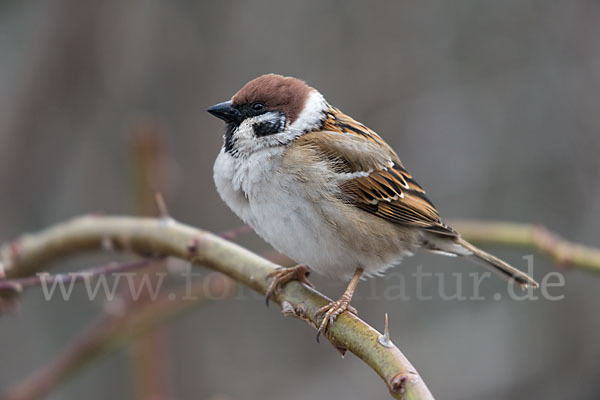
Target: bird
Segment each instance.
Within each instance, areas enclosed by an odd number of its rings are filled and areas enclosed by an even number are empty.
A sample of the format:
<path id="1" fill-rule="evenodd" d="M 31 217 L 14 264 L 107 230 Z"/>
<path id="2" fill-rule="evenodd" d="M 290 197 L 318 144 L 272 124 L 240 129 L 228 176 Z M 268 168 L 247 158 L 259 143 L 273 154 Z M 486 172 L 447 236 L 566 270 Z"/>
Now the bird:
<path id="1" fill-rule="evenodd" d="M 317 335 L 328 332 L 338 316 L 346 311 L 356 314 L 356 310 L 350 304 L 354 292 L 361 278 L 379 275 L 419 249 L 450 256 L 460 256 L 474 261 L 522 287 L 537 287 L 538 283 L 527 275 L 498 258 L 472 245 L 442 219 L 422 187 L 407 170 L 396 153 L 376 132 L 329 104 L 320 92 L 300 79 L 274 74 L 266 74 L 249 81 L 231 99 L 208 108 L 208 112 L 226 123 L 222 147 L 213 166 L 213 177 L 218 194 L 231 210 L 269 244 L 299 264 L 290 268 L 278 268 L 267 276 L 271 281 L 266 294 L 267 301 L 290 280 L 297 280 L 311 286 L 306 277 L 310 271 L 350 281 L 341 297 L 318 310 L 319 325 Z"/>

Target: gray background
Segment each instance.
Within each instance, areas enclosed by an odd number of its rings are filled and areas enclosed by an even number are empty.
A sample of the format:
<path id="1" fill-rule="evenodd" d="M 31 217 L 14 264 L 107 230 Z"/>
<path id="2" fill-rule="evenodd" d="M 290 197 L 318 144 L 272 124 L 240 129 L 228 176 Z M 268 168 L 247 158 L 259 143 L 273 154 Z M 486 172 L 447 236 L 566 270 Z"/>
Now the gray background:
<path id="1" fill-rule="evenodd" d="M 446 218 L 474 218 L 541 223 L 573 240 L 597 246 L 600 217 L 600 44 L 600 3 L 593 1 L 424 1 L 180 2 L 134 1 L 92 2 L 66 1 L 0 2 L 0 241 L 9 240 L 19 234 L 85 212 L 132 213 L 131 134 L 139 120 L 151 120 L 164 135 L 170 157 L 164 178 L 164 193 L 171 212 L 182 221 L 219 233 L 240 223 L 217 196 L 212 180 L 212 164 L 221 145 L 222 124 L 203 110 L 226 99 L 250 79 L 269 71 L 300 77 L 321 91 L 331 103 L 377 131 L 394 147 Z M 487 280 L 481 289 L 486 301 L 385 300 L 382 293 L 395 282 L 383 277 L 360 285 L 355 305 L 364 319 L 381 330 L 385 311 L 390 315 L 392 338 L 415 365 L 439 399 L 597 399 L 600 395 L 600 348 L 599 277 L 577 270 L 568 270 L 565 287 L 551 292 L 565 295 L 564 301 L 511 301 L 501 280 Z M 276 306 L 266 310 L 263 300 L 248 293 L 247 299 L 207 303 L 169 325 L 169 374 L 174 399 L 243 399 L 386 398 L 388 391 L 372 371 L 351 354 L 343 359 L 327 343 L 315 344 L 314 332 L 299 321 L 282 318 Z M 23 294 L 20 314 L 0 318 L 0 388 L 16 382 L 60 352 L 100 310 L 99 304 L 86 301 L 79 286 L 76 302 L 45 302 L 38 289 Z M 130 398 L 134 392 L 126 350 L 103 358 L 56 390 L 50 399 Z M 456 271 L 464 274 L 477 270 L 465 261 L 420 254 L 396 268 L 409 278 L 419 264 L 428 272 Z M 331 297 L 339 296 L 344 284 L 314 276 L 313 282 Z M 489 249 L 522 268 L 524 250 Z M 535 276 L 540 278 L 558 267 L 541 256 L 535 256 Z M 264 252 L 269 246 L 252 234 L 239 241 L 257 252 Z M 436 281 L 425 284 L 425 292 L 436 293 Z M 465 280 L 464 291 L 470 293 L 473 284 Z M 503 293 L 502 301 L 492 300 L 493 293 Z M 378 299 L 369 299 L 374 284 Z"/>

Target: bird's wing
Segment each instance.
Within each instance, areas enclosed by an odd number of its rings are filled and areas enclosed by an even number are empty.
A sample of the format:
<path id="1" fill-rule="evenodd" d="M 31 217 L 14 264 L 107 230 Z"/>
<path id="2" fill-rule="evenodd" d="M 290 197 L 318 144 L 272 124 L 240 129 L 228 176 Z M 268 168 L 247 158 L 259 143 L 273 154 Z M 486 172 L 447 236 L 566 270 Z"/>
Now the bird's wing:
<path id="1" fill-rule="evenodd" d="M 377 216 L 393 222 L 416 227 L 440 234 L 454 237 L 459 236 L 452 228 L 443 223 L 435 207 L 425 195 L 425 191 L 406 170 L 393 150 L 373 131 L 337 110 L 332 108 L 328 114 L 321 131 L 307 133 L 296 140 L 296 145 L 309 146 L 318 153 L 321 160 L 326 160 L 339 177 L 340 196 L 346 202 Z"/>

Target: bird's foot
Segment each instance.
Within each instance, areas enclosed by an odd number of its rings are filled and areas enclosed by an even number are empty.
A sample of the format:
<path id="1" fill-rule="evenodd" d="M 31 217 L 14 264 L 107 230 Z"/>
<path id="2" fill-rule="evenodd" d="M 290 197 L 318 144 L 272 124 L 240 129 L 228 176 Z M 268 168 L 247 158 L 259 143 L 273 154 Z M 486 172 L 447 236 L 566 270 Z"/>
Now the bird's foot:
<path id="1" fill-rule="evenodd" d="M 312 284 L 307 279 L 310 272 L 310 268 L 302 263 L 291 268 L 278 268 L 267 275 L 266 279 L 274 278 L 273 279 L 268 288 L 266 294 L 266 304 L 268 307 L 270 298 L 275 295 L 276 292 L 287 283 L 292 280 L 297 280 L 312 288 Z"/>
<path id="2" fill-rule="evenodd" d="M 352 296 L 344 293 L 339 300 L 332 302 L 318 310 L 316 314 L 317 318 L 321 315 L 323 315 L 322 321 L 318 329 L 316 339 L 318 343 L 320 336 L 323 333 L 328 334 L 330 328 L 334 323 L 338 316 L 346 310 L 355 315 L 359 314 L 356 309 L 350 305 L 350 303 Z"/>

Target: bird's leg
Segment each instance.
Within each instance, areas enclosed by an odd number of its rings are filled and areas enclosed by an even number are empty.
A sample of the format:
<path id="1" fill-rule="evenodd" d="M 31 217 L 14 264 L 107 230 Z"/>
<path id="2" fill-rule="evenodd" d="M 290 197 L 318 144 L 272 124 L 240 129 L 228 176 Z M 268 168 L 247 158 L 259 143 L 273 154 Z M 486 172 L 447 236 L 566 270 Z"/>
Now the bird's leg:
<path id="1" fill-rule="evenodd" d="M 364 270 L 361 268 L 357 268 L 353 276 L 346 289 L 339 300 L 332 302 L 318 310 L 316 314 L 318 319 L 319 315 L 324 314 L 322 321 L 317 332 L 317 342 L 321 334 L 322 333 L 327 333 L 337 318 L 340 314 L 347 310 L 353 314 L 357 314 L 357 311 L 350 304 L 353 294 L 357 286 L 361 276 Z"/>
<path id="2" fill-rule="evenodd" d="M 297 280 L 305 284 L 310 287 L 313 285 L 307 280 L 310 270 L 308 266 L 301 264 L 291 268 L 283 268 L 281 267 L 276 269 L 267 275 L 266 279 L 274 278 L 267 289 L 265 301 L 268 307 L 269 303 L 269 299 L 283 286 L 288 282 L 292 280 Z"/>

